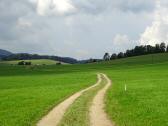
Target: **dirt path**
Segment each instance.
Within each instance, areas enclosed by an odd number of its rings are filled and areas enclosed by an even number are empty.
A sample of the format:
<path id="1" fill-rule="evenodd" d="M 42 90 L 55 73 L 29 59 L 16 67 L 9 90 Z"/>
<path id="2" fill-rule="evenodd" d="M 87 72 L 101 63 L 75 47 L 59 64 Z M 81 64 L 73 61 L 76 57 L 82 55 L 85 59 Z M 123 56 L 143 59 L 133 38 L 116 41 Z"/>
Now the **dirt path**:
<path id="1" fill-rule="evenodd" d="M 101 83 L 101 76 L 102 75 L 98 74 L 98 80 L 96 84 L 79 92 L 76 93 L 61 103 L 54 108 L 45 116 L 37 123 L 37 126 L 57 126 L 60 121 L 62 118 L 64 114 L 68 108 L 78 97 L 82 95 L 82 93 L 90 89 L 95 87 L 96 86 Z M 105 125 L 100 125 L 103 126 Z"/>
<path id="2" fill-rule="evenodd" d="M 106 80 L 107 82 L 106 86 L 98 92 L 94 99 L 93 100 L 92 106 L 90 108 L 90 126 L 113 126 L 110 120 L 108 119 L 106 114 L 104 110 L 105 104 L 104 105 L 104 100 L 105 94 L 107 90 L 111 85 L 111 81 L 106 75 L 102 74 Z"/>

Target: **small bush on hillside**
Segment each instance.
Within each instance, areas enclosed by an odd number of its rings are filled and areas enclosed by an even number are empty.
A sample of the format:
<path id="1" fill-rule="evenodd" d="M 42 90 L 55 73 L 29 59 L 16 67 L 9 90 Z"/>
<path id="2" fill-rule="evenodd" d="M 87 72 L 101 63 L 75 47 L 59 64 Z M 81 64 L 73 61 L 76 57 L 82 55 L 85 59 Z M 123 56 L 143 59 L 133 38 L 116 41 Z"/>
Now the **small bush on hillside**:
<path id="1" fill-rule="evenodd" d="M 18 65 L 31 65 L 31 62 L 20 61 L 19 63 L 18 61 Z"/>
<path id="2" fill-rule="evenodd" d="M 59 63 L 56 63 L 56 65 L 61 65 L 61 62 L 57 62 Z"/>
<path id="3" fill-rule="evenodd" d="M 31 62 L 25 62 L 25 65 L 31 65 Z"/>
<path id="4" fill-rule="evenodd" d="M 20 61 L 19 63 L 18 61 L 18 65 L 25 65 L 25 62 L 24 61 Z"/>

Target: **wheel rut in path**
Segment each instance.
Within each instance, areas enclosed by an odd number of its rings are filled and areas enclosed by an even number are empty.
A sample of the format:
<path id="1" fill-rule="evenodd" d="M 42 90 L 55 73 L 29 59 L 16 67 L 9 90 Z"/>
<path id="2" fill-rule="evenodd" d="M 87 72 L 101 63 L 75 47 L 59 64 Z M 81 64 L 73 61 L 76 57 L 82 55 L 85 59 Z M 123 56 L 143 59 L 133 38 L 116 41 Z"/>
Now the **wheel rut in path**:
<path id="1" fill-rule="evenodd" d="M 108 119 L 107 115 L 104 110 L 105 106 L 104 101 L 104 99 L 106 92 L 111 85 L 111 81 L 105 74 L 101 74 L 105 77 L 103 78 L 106 79 L 107 83 L 104 87 L 104 88 L 101 89 L 94 98 L 92 104 L 90 108 L 90 126 L 113 126 L 112 122 Z"/>
<path id="2" fill-rule="evenodd" d="M 92 86 L 90 86 L 90 87 L 80 91 L 71 96 L 59 104 L 55 107 L 45 116 L 37 123 L 37 126 L 57 126 L 61 120 L 63 118 L 64 114 L 70 105 L 80 96 L 86 91 L 92 88 L 93 88 L 101 83 L 101 75 L 99 74 L 97 75 L 98 79 L 97 83 Z M 101 126 L 103 126 L 102 124 Z"/>

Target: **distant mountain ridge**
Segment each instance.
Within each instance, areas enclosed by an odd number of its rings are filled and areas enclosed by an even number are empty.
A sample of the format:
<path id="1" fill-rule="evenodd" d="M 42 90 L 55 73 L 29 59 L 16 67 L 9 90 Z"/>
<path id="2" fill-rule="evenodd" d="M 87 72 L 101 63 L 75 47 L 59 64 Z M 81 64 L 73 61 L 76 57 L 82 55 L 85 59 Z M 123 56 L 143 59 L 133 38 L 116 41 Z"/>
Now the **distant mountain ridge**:
<path id="1" fill-rule="evenodd" d="M 70 57 L 63 57 L 57 56 L 41 55 L 36 54 L 20 53 L 15 53 L 15 54 L 5 50 L 0 49 L 0 59 L 5 61 L 18 60 L 24 60 L 39 59 L 49 59 L 62 62 L 73 64 L 78 63 L 78 60 L 75 59 Z"/>
<path id="2" fill-rule="evenodd" d="M 10 52 L 2 49 L 0 49 L 0 59 L 4 58 L 4 57 L 14 54 Z"/>

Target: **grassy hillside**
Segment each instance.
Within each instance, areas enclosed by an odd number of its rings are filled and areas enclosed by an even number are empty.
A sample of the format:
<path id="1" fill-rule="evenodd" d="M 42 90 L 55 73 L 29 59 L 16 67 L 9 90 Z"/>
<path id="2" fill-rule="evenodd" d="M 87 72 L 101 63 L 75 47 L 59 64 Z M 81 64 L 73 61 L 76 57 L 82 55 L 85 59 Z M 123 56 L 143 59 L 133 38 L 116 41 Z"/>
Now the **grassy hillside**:
<path id="1" fill-rule="evenodd" d="M 0 49 L 0 59 L 7 56 L 11 55 L 12 53 L 6 50 Z"/>
<path id="2" fill-rule="evenodd" d="M 137 65 L 135 64 L 139 65 L 148 64 L 153 64 L 165 62 L 168 62 L 168 53 L 161 53 L 157 54 L 152 54 L 139 56 L 131 57 L 120 59 L 114 60 L 107 62 L 100 62 L 100 64 L 105 63 L 105 64 L 116 65 Z"/>
<path id="3" fill-rule="evenodd" d="M 164 63 L 160 64 L 147 65 L 139 66 L 135 66 L 125 68 L 123 67 L 119 70 L 113 70 L 105 71 L 110 77 L 113 81 L 113 85 L 111 89 L 109 91 L 106 98 L 106 106 L 107 104 L 106 110 L 113 121 L 119 126 L 157 126 L 161 125 L 162 126 L 166 126 L 168 121 L 166 117 L 168 113 L 168 91 L 167 93 L 168 87 L 168 77 L 167 79 L 168 73 L 168 63 Z M 127 86 L 127 91 L 125 91 L 125 83 Z"/>
<path id="4" fill-rule="evenodd" d="M 26 61 L 30 62 L 34 65 L 54 65 L 59 62 L 57 61 L 46 59 L 40 59 L 38 60 L 22 60 L 8 61 L 1 61 L 0 63 L 3 64 L 15 65 L 19 64 L 17 63 L 21 61 Z M 62 64 L 66 64 L 68 63 L 63 63 L 62 61 Z"/>
<path id="5" fill-rule="evenodd" d="M 32 126 L 48 111 L 55 105 L 67 97 L 75 92 L 92 84 L 96 81 L 96 73 L 101 72 L 105 73 L 112 79 L 113 83 L 112 88 L 108 91 L 106 99 L 106 110 L 112 120 L 115 121 L 118 126 L 159 126 L 157 125 L 166 126 L 168 121 L 166 117 L 168 113 L 168 106 L 167 108 L 168 100 L 168 92 L 168 78 L 167 80 L 168 73 L 168 54 L 164 54 L 155 54 L 152 61 L 152 55 L 141 56 L 112 61 L 93 64 L 81 65 L 64 65 L 58 66 L 54 65 L 42 66 L 19 66 L 1 65 L 0 68 L 0 125 L 5 126 L 13 126 L 14 124 L 18 126 Z M 127 84 L 127 92 L 124 91 L 124 85 Z"/>
<path id="6" fill-rule="evenodd" d="M 107 94 L 106 101 L 106 110 L 110 118 L 115 122 L 117 126 L 157 126 L 161 125 L 162 126 L 167 126 L 168 120 L 166 117 L 168 113 L 168 84 L 168 54 L 166 53 L 164 54 L 158 54 L 142 56 L 129 58 L 113 61 L 102 63 L 102 65 L 108 64 L 114 66 L 109 69 L 103 70 L 103 72 L 107 73 L 112 80 L 113 81 L 113 85 Z M 125 85 L 127 85 L 127 91 L 125 91 Z"/>

